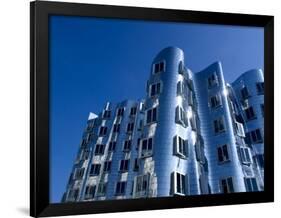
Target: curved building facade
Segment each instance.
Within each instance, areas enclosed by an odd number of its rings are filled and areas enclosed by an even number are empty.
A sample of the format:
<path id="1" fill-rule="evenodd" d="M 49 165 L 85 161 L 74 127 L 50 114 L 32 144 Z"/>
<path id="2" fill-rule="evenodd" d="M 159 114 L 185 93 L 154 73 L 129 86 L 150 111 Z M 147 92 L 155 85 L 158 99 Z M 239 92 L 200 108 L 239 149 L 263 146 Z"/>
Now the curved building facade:
<path id="1" fill-rule="evenodd" d="M 244 74 L 231 85 L 225 83 L 221 62 L 214 63 L 201 72 L 194 73 L 186 67 L 183 50 L 176 47 L 169 47 L 162 50 L 154 59 L 151 66 L 150 75 L 146 84 L 146 94 L 144 99 L 136 101 L 127 100 L 117 104 L 108 102 L 98 115 L 91 113 L 87 122 L 68 183 L 62 202 L 134 198 L 161 197 L 179 195 L 183 196 L 216 193 L 224 193 L 263 190 L 263 171 L 261 167 L 259 155 L 263 154 L 263 144 L 250 142 L 254 136 L 252 132 L 259 128 L 263 133 L 263 118 L 260 114 L 263 102 L 262 94 L 248 96 L 248 104 L 255 108 L 259 113 L 255 113 L 257 119 L 245 120 L 245 109 L 239 94 L 243 86 L 249 87 L 249 94 L 254 91 L 254 86 L 263 81 L 260 71 L 251 71 Z M 257 77 L 250 82 L 248 76 L 252 77 L 252 73 Z"/>

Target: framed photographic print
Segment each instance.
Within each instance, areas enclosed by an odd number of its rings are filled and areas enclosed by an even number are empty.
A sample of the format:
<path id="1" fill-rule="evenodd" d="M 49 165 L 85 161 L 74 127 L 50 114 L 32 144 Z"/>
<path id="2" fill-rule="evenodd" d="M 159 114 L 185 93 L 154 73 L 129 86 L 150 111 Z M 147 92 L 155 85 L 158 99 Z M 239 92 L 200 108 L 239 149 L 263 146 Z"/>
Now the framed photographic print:
<path id="1" fill-rule="evenodd" d="M 31 143 L 30 216 L 50 216 L 191 207 L 268 202 L 272 202 L 274 198 L 273 149 L 274 144 L 273 81 L 274 76 L 273 37 L 273 16 L 175 10 L 36 1 L 31 3 L 30 11 L 31 25 L 31 131 L 30 139 Z"/>

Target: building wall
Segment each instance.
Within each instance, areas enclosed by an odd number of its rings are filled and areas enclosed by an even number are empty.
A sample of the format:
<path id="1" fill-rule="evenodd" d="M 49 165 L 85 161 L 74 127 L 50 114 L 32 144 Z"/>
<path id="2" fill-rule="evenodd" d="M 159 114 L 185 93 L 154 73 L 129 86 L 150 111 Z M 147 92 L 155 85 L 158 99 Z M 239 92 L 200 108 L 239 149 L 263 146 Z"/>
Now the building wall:
<path id="1" fill-rule="evenodd" d="M 263 109 L 264 101 L 264 96 L 263 89 L 259 93 L 257 86 L 258 83 L 264 83 L 264 76 L 262 70 L 256 69 L 245 72 L 232 83 L 233 89 L 237 97 L 237 101 L 241 104 L 239 104 L 240 113 L 245 123 L 245 129 L 247 136 L 247 143 L 252 149 L 253 154 L 253 158 L 256 170 L 257 177 L 259 178 L 259 184 L 262 190 L 263 189 L 264 177 L 264 170 L 263 165 L 259 164 L 259 157 L 263 158 L 264 152 L 264 144 L 263 140 L 264 136 L 264 113 Z M 253 130 L 259 129 L 261 134 L 262 140 L 258 142 L 254 142 L 251 140 L 251 136 L 250 132 L 255 131 Z M 254 113 L 254 117 L 249 120 L 246 115 L 246 110 L 250 108 L 252 106 Z M 248 91 L 249 95 L 247 98 L 243 98 L 241 91 L 245 86 Z"/>
<path id="2" fill-rule="evenodd" d="M 146 95 L 144 99 L 136 101 L 127 100 L 117 104 L 107 103 L 102 111 L 97 115 L 92 114 L 87 123 L 64 197 L 63 202 L 148 197 L 160 197 L 176 195 L 193 195 L 226 192 L 222 180 L 231 180 L 231 184 L 227 184 L 228 192 L 243 192 L 247 190 L 244 180 L 247 176 L 259 177 L 259 190 L 263 189 L 263 172 L 255 162 L 243 163 L 239 149 L 249 147 L 254 160 L 256 154 L 263 154 L 263 143 L 247 145 L 244 130 L 248 132 L 259 127 L 263 133 L 263 119 L 260 106 L 263 102 L 263 95 L 253 95 L 255 83 L 263 81 L 263 74 L 258 71 L 249 71 L 237 79 L 231 86 L 225 82 L 221 63 L 217 62 L 211 65 L 201 72 L 194 73 L 185 66 L 184 54 L 181 49 L 174 47 L 164 48 L 152 61 L 150 73 L 146 86 Z M 251 96 L 247 101 L 258 111 L 256 120 L 245 122 L 239 91 L 244 85 L 248 85 Z M 226 145 L 227 150 L 227 160 L 221 162 L 218 148 Z M 92 164 L 101 164 L 97 175 L 91 175 Z M 211 97 L 215 95 L 219 96 L 219 104 L 214 107 L 211 104 Z M 214 120 L 222 120 L 223 128 L 216 132 Z M 129 160 L 127 170 L 120 171 L 121 160 Z M 111 171 L 105 172 L 105 164 L 111 160 Z M 131 139 L 131 147 L 124 151 L 124 143 Z M 117 142 L 114 151 L 109 150 L 112 141 Z M 100 145 L 104 145 L 101 153 L 95 153 Z M 101 129 L 106 127 L 107 131 L 104 135 L 100 135 Z M 128 123 L 133 123 L 132 131 L 128 131 Z M 117 190 L 121 190 L 120 182 L 124 182 L 122 188 L 122 193 L 117 194 Z M 114 132 L 117 124 L 121 125 L 118 132 Z M 84 169 L 83 174 L 77 176 L 78 171 Z M 209 77 L 215 83 L 210 87 Z M 131 114 L 131 108 L 136 108 L 135 114 Z M 117 114 L 121 108 L 125 109 L 122 114 Z M 93 188 L 89 196 L 89 187 Z M 250 80 L 254 74 L 255 80 Z M 105 183 L 103 193 L 101 188 Z"/>

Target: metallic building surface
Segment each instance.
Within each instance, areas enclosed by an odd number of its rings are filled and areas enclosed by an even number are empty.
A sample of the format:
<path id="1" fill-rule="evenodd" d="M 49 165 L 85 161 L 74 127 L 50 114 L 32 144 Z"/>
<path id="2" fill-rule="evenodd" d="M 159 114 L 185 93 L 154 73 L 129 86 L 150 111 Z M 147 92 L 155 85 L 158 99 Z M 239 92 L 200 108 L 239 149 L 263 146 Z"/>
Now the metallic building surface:
<path id="1" fill-rule="evenodd" d="M 257 82 L 263 83 L 263 75 L 261 70 L 254 70 L 244 73 L 230 85 L 225 82 L 221 62 L 216 62 L 200 72 L 194 73 L 189 69 L 185 67 L 184 52 L 178 47 L 169 47 L 162 50 L 155 58 L 152 63 L 149 77 L 146 86 L 145 98 L 137 101 L 128 100 L 115 104 L 108 102 L 98 115 L 91 113 L 89 117 L 63 199 L 63 202 L 134 198 L 159 197 L 178 195 L 195 195 L 217 193 L 255 191 L 263 190 L 263 170 L 255 158 L 259 154 L 263 154 L 263 143 L 248 143 L 249 132 L 258 128 L 263 132 L 263 113 L 260 108 L 263 103 L 263 94 L 251 94 L 255 92 Z M 255 119 L 247 121 L 244 114 L 245 104 L 239 95 L 244 86 L 248 86 L 251 96 L 247 100 L 257 113 Z M 214 96 L 218 96 L 219 101 L 218 105 L 211 105 Z M 223 120 L 218 132 L 214 124 L 218 120 Z M 245 153 L 240 153 L 245 150 L 252 156 L 245 161 Z M 217 153 L 220 147 L 224 149 Z M 258 187 L 254 184 L 257 179 Z M 111 149 L 114 143 L 116 148 Z"/>

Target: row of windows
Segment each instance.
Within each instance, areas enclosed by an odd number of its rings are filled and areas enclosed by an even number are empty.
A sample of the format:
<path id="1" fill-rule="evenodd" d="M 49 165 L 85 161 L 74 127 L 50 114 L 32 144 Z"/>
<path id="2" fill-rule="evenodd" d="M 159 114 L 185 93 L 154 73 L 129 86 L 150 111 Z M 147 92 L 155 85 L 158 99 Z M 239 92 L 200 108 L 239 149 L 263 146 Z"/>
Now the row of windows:
<path id="1" fill-rule="evenodd" d="M 178 172 L 172 172 L 171 177 L 171 195 L 184 195 L 188 194 L 188 179 L 187 175 L 182 174 Z M 148 192 L 150 180 L 150 174 L 146 174 L 135 177 L 133 184 L 133 191 L 135 197 L 146 196 Z M 94 198 L 96 194 L 99 196 L 105 196 L 107 188 L 107 183 L 99 183 L 97 193 L 96 192 L 96 185 L 90 185 L 86 186 L 85 193 L 85 199 L 89 199 Z M 220 188 L 221 193 L 231 193 L 235 192 L 232 177 L 222 178 L 219 182 Z M 256 179 L 257 178 L 251 177 L 249 178 L 244 178 L 245 187 L 247 192 L 251 192 L 258 191 L 258 187 Z M 127 185 L 127 181 L 120 181 L 116 183 L 115 192 L 116 197 L 120 195 L 125 195 Z M 69 191 L 69 198 L 77 199 L 79 194 L 79 189 Z"/>
<path id="2" fill-rule="evenodd" d="M 156 122 L 157 120 L 157 107 L 149 109 L 148 109 L 146 113 L 146 124 L 150 124 Z M 99 130 L 99 136 L 101 137 L 106 135 L 108 130 L 108 127 L 104 126 L 101 126 Z M 134 128 L 134 123 L 132 122 L 127 124 L 127 133 L 129 133 L 133 132 Z M 113 125 L 113 132 L 116 133 L 120 132 L 120 128 L 121 124 L 119 123 Z M 140 128 L 142 125 L 142 123 L 140 123 Z"/>
<path id="3" fill-rule="evenodd" d="M 103 119 L 109 119 L 111 116 L 111 111 L 109 110 L 104 110 L 102 116 Z M 116 115 L 119 116 L 123 116 L 124 114 L 125 108 L 123 107 L 119 108 L 118 108 L 116 112 Z M 132 116 L 136 115 L 137 111 L 137 107 L 132 107 L 130 110 L 130 116 Z"/>
<path id="4" fill-rule="evenodd" d="M 247 86 L 244 86 L 240 91 L 240 92 L 242 99 L 245 99 L 243 100 L 250 98 L 248 97 L 252 97 L 251 96 L 248 90 Z M 256 83 L 256 90 L 258 95 L 264 95 L 264 82 L 260 82 Z"/>
<path id="5" fill-rule="evenodd" d="M 218 146 L 217 148 L 217 152 L 218 162 L 220 163 L 224 163 L 229 161 L 230 159 L 228 146 L 225 144 L 221 146 Z M 251 164 L 252 162 L 250 150 L 248 147 L 240 147 L 236 149 L 238 149 L 238 154 L 239 152 L 240 159 L 243 164 Z"/>

